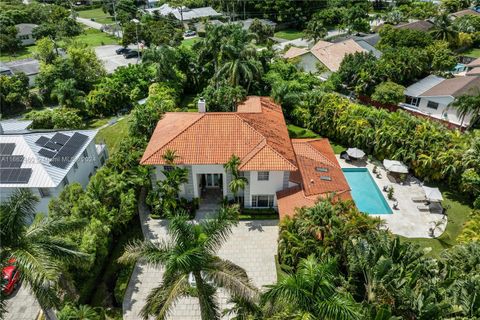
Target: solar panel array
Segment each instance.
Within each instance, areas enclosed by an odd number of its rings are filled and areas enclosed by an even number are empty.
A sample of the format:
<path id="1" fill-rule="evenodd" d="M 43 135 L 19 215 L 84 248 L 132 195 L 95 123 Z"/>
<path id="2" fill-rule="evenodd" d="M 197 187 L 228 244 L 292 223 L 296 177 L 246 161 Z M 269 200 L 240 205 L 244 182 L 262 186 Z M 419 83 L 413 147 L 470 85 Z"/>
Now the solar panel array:
<path id="1" fill-rule="evenodd" d="M 0 143 L 0 183 L 20 184 L 24 184 L 28 183 L 32 173 L 32 168 L 20 168 L 24 160 L 24 155 L 12 155 L 16 145 L 15 143 Z"/>
<path id="2" fill-rule="evenodd" d="M 38 139 L 35 143 L 43 148 L 39 150 L 39 154 L 43 156 L 51 159 L 49 163 L 53 166 L 64 169 L 66 168 L 88 139 L 88 136 L 79 133 L 75 133 L 71 136 L 66 135 L 62 133 L 57 133 L 50 139 L 43 136 Z"/>

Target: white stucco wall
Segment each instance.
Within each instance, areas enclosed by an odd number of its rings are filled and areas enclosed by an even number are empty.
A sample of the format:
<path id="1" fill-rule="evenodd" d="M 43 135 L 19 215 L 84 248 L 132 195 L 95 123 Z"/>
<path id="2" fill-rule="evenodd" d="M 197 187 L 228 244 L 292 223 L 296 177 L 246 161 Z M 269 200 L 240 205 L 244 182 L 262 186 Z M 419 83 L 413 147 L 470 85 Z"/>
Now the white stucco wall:
<path id="1" fill-rule="evenodd" d="M 274 195 L 274 206 L 277 206 L 276 192 L 284 189 L 283 184 L 284 171 L 269 171 L 269 181 L 258 181 L 258 172 L 253 170 L 250 174 L 250 197 L 249 202 L 251 205 L 251 197 L 254 195 Z"/>
<path id="2" fill-rule="evenodd" d="M 445 120 L 458 125 L 462 124 L 462 120 L 457 114 L 457 110 L 453 107 L 447 107 L 454 101 L 453 97 L 447 96 L 449 97 L 421 97 L 418 108 L 419 111 L 423 113 L 431 116 L 435 118 Z M 427 108 L 428 101 L 436 102 L 440 104 L 437 109 Z M 471 115 L 467 115 L 463 121 L 463 125 L 468 125 L 471 119 Z M 444 113 L 446 113 L 446 117 L 445 118 Z"/>

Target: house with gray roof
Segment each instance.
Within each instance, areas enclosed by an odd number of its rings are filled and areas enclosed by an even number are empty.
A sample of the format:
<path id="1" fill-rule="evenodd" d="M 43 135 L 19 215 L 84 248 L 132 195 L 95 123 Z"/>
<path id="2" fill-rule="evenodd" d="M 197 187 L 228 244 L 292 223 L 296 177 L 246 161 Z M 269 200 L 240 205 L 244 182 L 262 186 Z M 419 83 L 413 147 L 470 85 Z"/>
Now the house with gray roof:
<path id="1" fill-rule="evenodd" d="M 17 36 L 16 36 L 21 42 L 22 46 L 26 46 L 34 44 L 36 40 L 33 36 L 33 30 L 39 25 L 35 24 L 26 23 L 22 23 L 20 24 L 14 25 L 17 30 Z"/>
<path id="2" fill-rule="evenodd" d="M 480 94 L 480 76 L 460 76 L 449 79 L 442 78 L 434 75 L 431 75 L 406 88 L 405 93 L 405 102 L 399 105 L 408 110 L 416 112 L 437 119 L 443 120 L 460 127 L 466 127 L 470 125 L 470 121 L 474 118 L 472 114 L 461 117 L 456 110 L 451 104 L 459 97 L 463 95 L 473 95 Z"/>
<path id="3" fill-rule="evenodd" d="M 184 22 L 188 22 L 194 20 L 204 18 L 220 17 L 222 14 L 217 12 L 211 7 L 192 8 L 184 7 L 179 8 L 175 7 L 171 7 L 167 2 L 159 7 L 145 9 L 151 14 L 157 13 L 163 16 L 167 16 L 171 14 L 178 20 L 183 20 Z"/>
<path id="4" fill-rule="evenodd" d="M 21 122 L 16 124 L 12 121 L 6 122 L 1 122 L 4 131 L 0 136 L 0 200 L 6 200 L 18 188 L 27 188 L 40 199 L 36 207 L 37 212 L 47 212 L 49 203 L 52 197 L 57 197 L 66 186 L 71 183 L 78 183 L 84 187 L 88 184 L 90 178 L 98 168 L 102 166 L 107 157 L 107 151 L 104 145 L 95 145 L 96 130 L 58 131 L 25 131 L 25 123 Z"/>
<path id="5" fill-rule="evenodd" d="M 17 60 L 5 63 L 4 66 L 10 70 L 11 74 L 15 74 L 22 73 L 26 74 L 29 79 L 29 85 L 32 86 L 34 85 L 35 79 L 38 74 L 40 70 L 40 64 L 38 60 L 31 58 L 26 58 L 28 59 Z"/>

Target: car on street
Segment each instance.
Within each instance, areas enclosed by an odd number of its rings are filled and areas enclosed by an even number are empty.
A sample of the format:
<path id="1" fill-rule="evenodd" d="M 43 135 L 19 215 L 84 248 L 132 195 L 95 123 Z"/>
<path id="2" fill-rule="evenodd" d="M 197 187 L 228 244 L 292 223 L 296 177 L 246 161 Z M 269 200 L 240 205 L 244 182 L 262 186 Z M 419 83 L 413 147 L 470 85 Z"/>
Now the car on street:
<path id="1" fill-rule="evenodd" d="M 19 286 L 20 280 L 20 273 L 15 265 L 15 259 L 12 259 L 8 261 L 8 265 L 3 268 L 2 273 L 2 293 L 7 296 L 12 294 L 15 289 Z"/>
<path id="2" fill-rule="evenodd" d="M 192 30 L 186 30 L 188 31 L 184 32 L 184 36 L 187 37 L 195 36 L 196 34 L 196 32 Z"/>
<path id="3" fill-rule="evenodd" d="M 135 58 L 139 56 L 141 57 L 141 52 L 139 55 L 138 51 L 134 50 L 130 50 L 129 52 L 123 54 L 123 56 L 127 59 L 131 58 Z"/>
<path id="4" fill-rule="evenodd" d="M 131 51 L 131 49 L 124 47 L 120 47 L 122 48 L 119 48 L 115 50 L 117 55 L 123 54 L 127 53 Z"/>

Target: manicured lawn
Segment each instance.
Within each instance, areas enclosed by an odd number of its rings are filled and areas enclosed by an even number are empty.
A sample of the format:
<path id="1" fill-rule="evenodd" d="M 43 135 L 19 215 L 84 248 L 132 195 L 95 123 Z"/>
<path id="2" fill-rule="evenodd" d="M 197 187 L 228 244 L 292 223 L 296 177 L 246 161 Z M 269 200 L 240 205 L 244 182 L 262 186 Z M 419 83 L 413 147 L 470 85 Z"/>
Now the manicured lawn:
<path id="1" fill-rule="evenodd" d="M 116 152 L 122 140 L 127 136 L 128 132 L 128 125 L 129 115 L 118 121 L 118 122 L 99 131 L 96 137 L 96 141 L 99 142 L 106 143 L 108 149 L 108 153 L 111 155 Z"/>
<path id="2" fill-rule="evenodd" d="M 181 45 L 187 47 L 191 47 L 197 42 L 201 41 L 199 37 L 194 37 L 196 38 L 184 39 L 181 44 Z"/>
<path id="3" fill-rule="evenodd" d="M 480 48 L 472 48 L 468 50 L 464 52 L 463 51 L 463 55 L 472 57 L 479 58 L 480 56 Z"/>
<path id="4" fill-rule="evenodd" d="M 84 33 L 72 39 L 77 42 L 86 44 L 89 47 L 94 47 L 104 45 L 114 44 L 118 44 L 118 39 L 106 33 L 104 33 L 96 29 L 90 28 L 84 29 Z"/>
<path id="5" fill-rule="evenodd" d="M 33 57 L 33 53 L 36 48 L 36 45 L 32 45 L 30 46 L 24 47 L 19 51 L 12 54 L 5 52 L 2 51 L 0 54 L 0 61 L 3 62 L 9 62 L 11 61 L 24 59 L 31 58 Z"/>
<path id="6" fill-rule="evenodd" d="M 287 126 L 290 138 L 297 138 L 301 139 L 306 138 L 306 139 L 311 138 L 320 138 L 320 135 L 309 129 L 304 128 L 296 126 L 292 124 L 287 125 Z M 338 144 L 331 140 L 329 140 L 335 154 L 339 154 L 347 149 L 343 146 L 342 145 Z"/>
<path id="7" fill-rule="evenodd" d="M 90 119 L 86 125 L 88 129 L 95 129 L 100 127 L 108 123 L 112 118 L 100 118 L 96 119 Z"/>
<path id="8" fill-rule="evenodd" d="M 279 31 L 274 34 L 275 37 L 284 39 L 288 40 L 292 40 L 300 38 L 303 38 L 305 35 L 303 31 L 301 31 L 294 29 L 287 29 L 285 30 Z"/>
<path id="9" fill-rule="evenodd" d="M 89 19 L 94 19 L 94 21 L 103 24 L 109 24 L 113 23 L 113 17 L 111 17 L 108 13 L 104 13 L 102 9 L 100 8 L 95 8 L 97 9 L 86 10 L 77 12 L 79 17 Z"/>
<path id="10" fill-rule="evenodd" d="M 462 230 L 465 222 L 467 221 L 472 208 L 469 207 L 464 200 L 458 196 L 454 190 L 447 190 L 444 186 L 439 186 L 440 189 L 444 198 L 442 205 L 446 207 L 450 206 L 450 209 L 447 210 L 448 220 L 447 226 L 445 232 L 439 237 L 435 239 L 419 238 L 402 238 L 406 241 L 418 244 L 419 245 L 424 248 L 431 248 L 430 256 L 438 256 L 442 250 L 450 247 L 456 244 L 456 239 Z"/>

